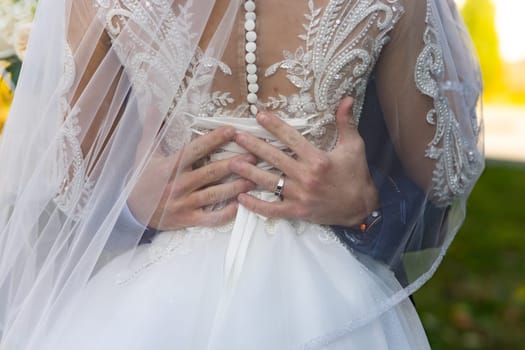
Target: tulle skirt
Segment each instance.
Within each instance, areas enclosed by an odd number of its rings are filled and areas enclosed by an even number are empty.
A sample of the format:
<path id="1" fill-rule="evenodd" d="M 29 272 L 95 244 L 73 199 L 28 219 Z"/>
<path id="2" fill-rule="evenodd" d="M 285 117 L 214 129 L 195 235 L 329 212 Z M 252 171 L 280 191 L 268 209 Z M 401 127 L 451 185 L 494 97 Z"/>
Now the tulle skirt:
<path id="1" fill-rule="evenodd" d="M 45 338 L 37 348 L 47 350 L 99 350 L 248 349 L 375 349 L 429 349 L 426 336 L 411 302 L 407 299 L 381 311 L 391 300 L 396 288 L 402 290 L 391 273 L 377 263 L 362 264 L 324 226 L 281 220 L 266 220 L 246 211 L 240 211 L 235 225 L 218 229 L 195 228 L 159 234 L 151 244 L 142 245 L 132 254 L 125 254 L 102 267 L 90 280 L 83 294 L 64 310 L 59 320 L 52 322 Z M 249 228 L 252 235 L 246 244 L 243 262 L 230 264 L 225 256 L 231 247 L 232 231 Z M 225 279 L 225 272 L 228 268 L 231 272 Z"/>

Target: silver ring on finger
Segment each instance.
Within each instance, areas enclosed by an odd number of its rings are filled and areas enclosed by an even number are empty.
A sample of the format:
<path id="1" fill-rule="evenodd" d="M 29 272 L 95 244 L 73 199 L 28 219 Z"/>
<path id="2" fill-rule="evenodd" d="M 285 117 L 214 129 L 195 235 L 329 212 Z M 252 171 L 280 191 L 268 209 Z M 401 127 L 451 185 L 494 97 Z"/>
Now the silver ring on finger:
<path id="1" fill-rule="evenodd" d="M 274 195 L 278 197 L 281 200 L 283 200 L 282 192 L 285 184 L 285 180 L 283 175 L 282 174 L 279 178 L 278 182 L 274 191 L 273 190 Z"/>

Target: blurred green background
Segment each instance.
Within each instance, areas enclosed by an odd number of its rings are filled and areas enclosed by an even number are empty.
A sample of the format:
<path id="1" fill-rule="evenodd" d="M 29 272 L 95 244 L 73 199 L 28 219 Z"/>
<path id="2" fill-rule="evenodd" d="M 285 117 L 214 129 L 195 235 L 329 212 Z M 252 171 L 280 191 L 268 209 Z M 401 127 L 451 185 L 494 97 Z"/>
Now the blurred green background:
<path id="1" fill-rule="evenodd" d="M 525 349 L 525 266 L 524 262 L 525 242 L 525 211 L 523 205 L 525 190 L 525 166 L 520 165 L 489 162 L 487 168 L 474 190 L 467 208 L 467 218 L 435 276 L 415 295 L 416 305 L 430 340 L 433 350 L 450 349 L 492 349 L 496 350 Z"/>
<path id="2" fill-rule="evenodd" d="M 442 264 L 433 278 L 415 294 L 416 305 L 434 350 L 477 349 L 525 349 L 525 161 L 509 161 L 500 158 L 488 160 L 486 169 L 475 188 L 467 206 L 467 217 Z M 506 59 L 501 53 L 500 40 L 509 38 L 503 37 L 496 24 L 496 11 L 498 6 L 515 6 L 515 18 L 522 18 L 523 12 L 517 11 L 525 4 L 524 0 L 456 0 L 462 7 L 462 13 L 473 38 L 480 60 L 483 72 L 485 87 L 484 104 L 497 107 L 489 109 L 497 115 L 485 116 L 498 120 L 498 106 L 517 111 L 514 118 L 524 118 L 525 104 L 525 59 Z M 515 45 L 524 45 L 525 30 L 521 29 L 520 40 L 515 40 Z M 513 153 L 521 155 L 525 156 L 525 150 L 517 147 Z M 502 18 L 509 21 L 513 18 Z"/>

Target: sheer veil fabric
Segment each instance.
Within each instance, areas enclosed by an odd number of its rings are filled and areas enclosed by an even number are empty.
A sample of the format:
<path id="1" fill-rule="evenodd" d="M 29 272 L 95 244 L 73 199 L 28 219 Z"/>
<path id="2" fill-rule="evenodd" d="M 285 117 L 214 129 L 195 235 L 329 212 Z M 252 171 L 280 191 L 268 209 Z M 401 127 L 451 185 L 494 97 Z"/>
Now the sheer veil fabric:
<path id="1" fill-rule="evenodd" d="M 407 297 L 432 276 L 463 220 L 467 198 L 483 167 L 482 130 L 478 99 L 481 92 L 480 71 L 467 33 L 452 0 L 344 0 L 258 1 L 258 60 L 260 83 L 260 109 L 271 111 L 302 132 L 314 144 L 329 153 L 337 139 L 334 115 L 340 100 L 347 95 L 354 97 L 354 122 L 361 123 L 368 117 L 363 111 L 368 83 L 374 79 L 387 129 L 404 175 L 421 189 L 422 197 L 409 203 L 412 208 L 404 232 L 389 232 L 387 226 L 374 244 L 386 248 L 381 260 L 356 247 L 342 245 L 331 227 L 300 221 L 263 218 L 240 206 L 235 221 L 220 227 L 195 227 L 158 233 L 151 243 L 144 243 L 143 234 L 156 211 L 176 189 L 186 145 L 195 137 L 225 124 L 249 131 L 277 146 L 283 146 L 251 117 L 246 102 L 243 1 L 235 0 L 220 8 L 211 0 L 40 0 L 19 85 L 0 148 L 0 342 L 2 349 L 156 349 L 319 348 L 426 348 L 424 334 Z M 202 164 L 246 152 L 234 144 L 226 144 L 220 151 L 202 159 Z M 393 158 L 374 166 L 387 176 L 393 172 Z M 203 210 L 214 213 L 231 204 L 228 197 Z M 391 271 L 400 263 L 407 279 L 401 282 Z M 275 201 L 274 195 L 260 190 L 252 193 L 260 198 Z M 148 183 L 147 195 L 137 200 L 136 192 Z"/>

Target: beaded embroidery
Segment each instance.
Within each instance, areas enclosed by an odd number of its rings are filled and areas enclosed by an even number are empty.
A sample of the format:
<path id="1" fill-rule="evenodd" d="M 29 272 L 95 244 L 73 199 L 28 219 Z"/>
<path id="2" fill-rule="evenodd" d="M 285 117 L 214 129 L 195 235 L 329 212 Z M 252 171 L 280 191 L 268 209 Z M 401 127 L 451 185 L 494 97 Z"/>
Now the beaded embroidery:
<path id="1" fill-rule="evenodd" d="M 283 51 L 284 59 L 265 69 L 264 76 L 268 78 L 280 70 L 285 70 L 288 81 L 298 89 L 298 93 L 288 96 L 280 95 L 271 97 L 266 101 L 258 101 L 259 106 L 274 112 L 282 118 L 309 118 L 314 127 L 308 138 L 321 149 L 329 150 L 334 146 L 337 135 L 335 129 L 335 111 L 341 98 L 346 95 L 351 95 L 355 98 L 354 115 L 357 123 L 360 116 L 368 80 L 382 47 L 389 41 L 388 33 L 399 19 L 404 10 L 397 0 L 353 0 L 330 0 L 325 9 L 315 7 L 313 0 L 308 0 L 309 13 L 305 14 L 305 32 L 298 36 L 305 44 L 294 51 Z M 179 6 L 180 14 L 169 13 L 163 16 L 162 25 L 149 22 L 156 16 L 148 16 L 148 12 L 156 13 L 160 9 L 169 7 L 165 0 L 143 3 L 137 0 L 98 0 L 99 15 L 105 22 L 115 47 L 144 103 L 149 103 L 153 97 L 159 106 L 171 104 L 170 96 L 180 96 L 186 88 L 190 110 L 196 116 L 240 117 L 248 110 L 254 111 L 256 107 L 234 100 L 228 92 L 217 91 L 210 93 L 203 93 L 197 88 L 212 80 L 216 66 L 226 75 L 231 75 L 231 69 L 224 63 L 205 58 L 197 48 L 190 49 L 194 36 L 190 31 L 192 14 L 188 11 L 193 1 L 189 1 L 183 6 Z M 117 40 L 126 22 L 132 20 L 145 34 L 153 34 L 153 43 L 147 43 L 127 25 L 126 33 L 134 42 L 125 46 Z M 194 85 L 195 89 L 183 83 L 184 78 L 196 78 L 196 72 L 208 71 L 210 75 L 202 74 L 202 81 Z M 152 76 L 170 77 L 168 86 L 161 86 Z M 161 55 L 154 47 L 167 47 L 172 55 Z M 255 38 L 247 49 L 247 56 L 254 54 Z M 248 88 L 253 96 L 256 83 L 252 83 Z"/>
<path id="2" fill-rule="evenodd" d="M 134 91 L 139 98 L 139 104 L 158 107 L 161 111 L 172 103 L 173 96 L 180 96 L 180 89 L 188 70 L 195 60 L 195 48 L 196 35 L 191 31 L 192 15 L 189 10 L 193 4 L 192 0 L 186 1 L 184 5 L 179 5 L 177 14 L 173 11 L 164 11 L 171 8 L 172 1 L 166 0 L 147 1 L 137 0 L 97 0 L 97 14 L 106 25 L 108 33 L 112 41 L 112 46 L 120 58 L 133 84 Z M 121 35 L 125 35 L 125 40 L 119 40 Z M 163 18 L 161 23 L 155 22 L 159 18 Z"/>
<path id="3" fill-rule="evenodd" d="M 398 21 L 403 12 L 403 8 L 397 0 L 381 0 L 377 1 L 361 0 L 352 1 L 340 0 L 330 0 L 325 9 L 315 7 L 314 0 L 308 0 L 309 13 L 303 15 L 306 21 L 303 25 L 306 31 L 298 36 L 305 44 L 293 51 L 283 51 L 283 60 L 273 64 L 265 70 L 264 77 L 268 78 L 274 75 L 280 70 L 286 71 L 286 76 L 289 82 L 299 90 L 290 96 L 279 95 L 269 97 L 267 101 L 257 101 L 260 106 L 273 112 L 283 119 L 294 118 L 309 118 L 314 128 L 307 137 L 319 148 L 329 150 L 334 147 L 337 135 L 335 130 L 335 112 L 340 101 L 345 95 L 354 96 L 354 117 L 357 124 L 360 117 L 368 80 L 383 46 L 389 41 L 388 33 Z M 252 104 L 240 103 L 234 109 L 235 101 L 229 99 L 220 104 L 210 99 L 199 100 L 200 109 L 194 115 L 221 117 L 240 117 L 243 112 L 254 109 Z"/>
<path id="4" fill-rule="evenodd" d="M 482 160 L 477 154 L 477 150 L 470 148 L 462 135 L 459 124 L 445 94 L 447 86 L 440 86 L 438 81 L 442 81 L 445 74 L 445 64 L 442 50 L 437 38 L 436 28 L 430 2 L 427 6 L 427 14 L 426 19 L 427 27 L 424 34 L 424 40 L 425 46 L 417 59 L 415 74 L 415 81 L 418 88 L 422 93 L 432 98 L 435 106 L 427 114 L 426 121 L 436 127 L 436 132 L 426 151 L 426 157 L 436 160 L 436 166 L 433 173 L 433 185 L 431 197 L 436 205 L 443 206 L 449 205 L 454 198 L 467 192 L 471 187 L 480 173 L 483 166 Z"/>
<path id="5" fill-rule="evenodd" d="M 78 116 L 81 111 L 77 108 L 71 109 L 67 96 L 75 78 L 75 65 L 73 55 L 70 48 L 66 44 L 64 55 L 64 74 L 60 83 L 60 107 L 64 120 L 60 130 L 60 143 L 57 152 L 58 165 L 57 170 L 60 184 L 56 195 L 54 201 L 58 208 L 75 220 L 80 216 L 92 188 L 92 186 L 86 174 L 85 163 L 78 137 L 81 131 L 79 124 Z"/>

